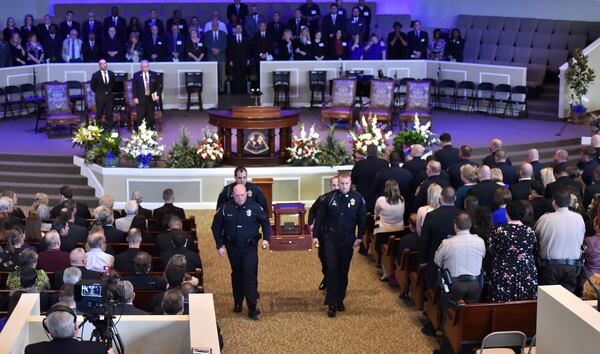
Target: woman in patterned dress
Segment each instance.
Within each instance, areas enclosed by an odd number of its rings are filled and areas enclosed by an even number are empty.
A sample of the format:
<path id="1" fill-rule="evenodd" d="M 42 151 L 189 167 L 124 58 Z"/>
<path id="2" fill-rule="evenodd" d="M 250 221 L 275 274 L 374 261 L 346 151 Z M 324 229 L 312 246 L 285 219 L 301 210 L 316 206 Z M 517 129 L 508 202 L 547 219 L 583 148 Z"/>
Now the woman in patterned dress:
<path id="1" fill-rule="evenodd" d="M 487 249 L 493 254 L 493 259 L 490 279 L 489 302 L 496 302 L 519 301 L 536 299 L 537 295 L 538 276 L 535 264 L 535 255 L 537 244 L 535 232 L 529 227 L 523 224 L 521 220 L 525 217 L 526 209 L 522 201 L 512 201 L 507 204 L 506 210 L 508 219 L 508 224 L 499 226 L 491 232 Z"/>

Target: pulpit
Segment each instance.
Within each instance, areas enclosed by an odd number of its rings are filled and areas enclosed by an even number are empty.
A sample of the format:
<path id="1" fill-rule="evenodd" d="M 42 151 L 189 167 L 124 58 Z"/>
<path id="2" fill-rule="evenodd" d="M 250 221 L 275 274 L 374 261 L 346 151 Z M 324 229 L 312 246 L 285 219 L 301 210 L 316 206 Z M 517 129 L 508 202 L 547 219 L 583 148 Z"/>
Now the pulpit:
<path id="1" fill-rule="evenodd" d="M 271 166 L 284 164 L 289 155 L 286 148 L 291 146 L 291 135 L 292 127 L 298 124 L 300 112 L 296 110 L 283 110 L 279 107 L 265 106 L 238 106 L 229 111 L 215 110 L 209 110 L 209 123 L 217 127 L 222 138 L 224 150 L 223 164 L 230 165 L 259 166 Z M 277 131 L 279 135 L 279 145 L 277 150 L 276 135 Z M 235 130 L 236 141 L 232 140 L 232 130 Z"/>
<path id="2" fill-rule="evenodd" d="M 280 203 L 273 206 L 274 222 L 272 229 L 270 240 L 270 249 L 274 251 L 292 251 L 311 250 L 312 244 L 312 237 L 308 225 L 305 224 L 305 217 L 306 211 L 303 203 Z"/>

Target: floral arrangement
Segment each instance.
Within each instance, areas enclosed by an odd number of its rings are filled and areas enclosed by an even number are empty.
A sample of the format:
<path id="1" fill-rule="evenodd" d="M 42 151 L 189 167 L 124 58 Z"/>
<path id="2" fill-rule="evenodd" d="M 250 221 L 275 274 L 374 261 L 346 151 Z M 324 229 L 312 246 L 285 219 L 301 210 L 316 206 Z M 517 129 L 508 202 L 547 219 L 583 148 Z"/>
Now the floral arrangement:
<path id="1" fill-rule="evenodd" d="M 403 151 L 410 147 L 411 145 L 418 144 L 422 145 L 426 147 L 436 144 L 438 140 L 435 133 L 430 130 L 431 126 L 431 122 L 430 121 L 423 125 L 421 123 L 417 113 L 415 114 L 413 122 L 413 128 L 402 131 L 394 138 L 394 149 L 398 151 Z"/>
<path id="2" fill-rule="evenodd" d="M 114 131 L 106 131 L 101 127 L 97 126 L 95 123 L 87 124 L 83 124 L 79 127 L 72 140 L 74 146 L 81 146 L 85 152 L 85 159 L 86 163 L 95 163 L 102 164 L 105 166 L 113 167 L 117 164 L 121 148 L 121 139 L 118 133 Z"/>
<path id="3" fill-rule="evenodd" d="M 585 113 L 586 109 L 584 102 L 588 101 L 585 97 L 588 91 L 589 86 L 595 79 L 595 73 L 588 63 L 588 57 L 582 53 L 581 49 L 576 49 L 573 56 L 569 61 L 569 65 L 566 73 L 569 89 L 572 91 L 569 104 L 572 112 L 578 115 Z"/>
<path id="4" fill-rule="evenodd" d="M 197 153 L 197 147 L 190 144 L 189 131 L 183 124 L 180 128 L 180 137 L 178 141 L 174 142 L 167 158 L 167 166 L 170 168 L 197 168 L 202 167 L 203 161 Z"/>
<path id="5" fill-rule="evenodd" d="M 159 143 L 162 139 L 158 138 L 158 134 L 155 130 L 148 129 L 145 121 L 145 119 L 136 131 L 132 132 L 130 139 L 125 139 L 125 146 L 123 147 L 123 151 L 128 158 L 133 159 L 137 159 L 140 163 L 140 167 L 148 167 L 151 160 L 162 155 L 165 148 L 165 146 Z"/>
<path id="6" fill-rule="evenodd" d="M 355 123 L 354 129 L 350 131 L 350 134 L 353 151 L 366 156 L 367 146 L 370 145 L 376 145 L 379 153 L 381 155 L 385 154 L 392 132 L 387 130 L 386 124 L 378 123 L 376 115 L 370 115 L 366 118 L 363 116 L 360 121 Z"/>
<path id="7" fill-rule="evenodd" d="M 314 123 L 310 128 L 308 133 L 306 132 L 304 124 L 300 124 L 300 134 L 298 137 L 295 133 L 292 140 L 291 147 L 286 148 L 290 154 L 290 158 L 286 162 L 297 163 L 309 162 L 319 163 L 319 157 L 321 153 L 319 145 L 319 134 L 316 132 Z"/>
<path id="8" fill-rule="evenodd" d="M 591 132 L 592 135 L 596 134 L 600 134 L 600 111 L 596 111 L 594 112 L 590 112 L 589 118 L 590 122 L 590 126 Z"/>
<path id="9" fill-rule="evenodd" d="M 205 130 L 204 134 L 205 136 L 198 144 L 197 154 L 204 162 L 206 166 L 213 166 L 218 163 L 223 159 L 224 151 L 220 138 L 216 131 L 212 132 Z"/>
<path id="10" fill-rule="evenodd" d="M 321 150 L 319 156 L 319 164 L 323 166 L 338 166 L 346 164 L 350 164 L 353 162 L 350 161 L 343 141 L 336 139 L 334 135 L 335 126 L 333 124 L 329 129 L 328 135 L 325 139 L 325 141 L 319 144 L 319 149 Z"/>
<path id="11" fill-rule="evenodd" d="M 73 146 L 81 146 L 86 152 L 92 148 L 98 141 L 104 130 L 103 128 L 98 126 L 94 122 L 88 125 L 84 124 L 81 124 L 72 139 Z"/>

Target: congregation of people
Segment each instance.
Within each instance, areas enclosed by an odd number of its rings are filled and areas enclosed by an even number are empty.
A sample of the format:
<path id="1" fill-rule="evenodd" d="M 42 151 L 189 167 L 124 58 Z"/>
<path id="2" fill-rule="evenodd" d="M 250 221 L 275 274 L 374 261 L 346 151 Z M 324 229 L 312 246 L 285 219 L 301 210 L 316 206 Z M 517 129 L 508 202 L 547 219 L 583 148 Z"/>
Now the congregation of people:
<path id="1" fill-rule="evenodd" d="M 47 63 L 96 62 L 102 58 L 110 62 L 138 62 L 142 60 L 174 62 L 185 61 L 216 61 L 228 67 L 231 75 L 240 74 L 241 69 L 264 60 L 359 60 L 420 59 L 462 61 L 464 42 L 459 29 L 453 29 L 449 35 L 436 28 L 431 35 L 422 29 L 420 20 L 413 21 L 410 31 L 403 29 L 401 22 L 394 22 L 392 31 L 385 38 L 374 32 L 371 23 L 375 13 L 361 0 L 348 11 L 342 6 L 341 0 L 328 4 L 325 10 L 311 0 L 300 6 L 286 21 L 280 13 L 275 11 L 271 14 L 262 13 L 258 4 L 248 5 L 237 0 L 228 6 L 225 19 L 216 11 L 212 12 L 211 20 L 203 24 L 197 16 L 187 17 L 177 9 L 164 23 L 156 9 L 149 9 L 147 20 L 132 15 L 128 20 L 121 16 L 117 6 L 112 7 L 109 15 L 101 21 L 90 11 L 84 20 L 69 10 L 61 22 L 49 15 L 44 16 L 42 23 L 36 23 L 33 15 L 26 15 L 21 26 L 12 16 L 7 19 L 6 26 L 0 34 L 0 67 Z"/>
<path id="2" fill-rule="evenodd" d="M 60 190 L 60 204 L 50 207 L 48 195 L 37 193 L 33 204 L 26 213 L 18 206 L 17 194 L 11 191 L 3 191 L 0 201 L 0 270 L 6 277 L 0 287 L 11 292 L 8 297 L 2 297 L 1 308 L 8 308 L 9 315 L 23 293 L 40 293 L 40 303 L 42 311 L 57 303 L 70 307 L 79 315 L 87 312 L 82 301 L 76 302 L 75 285 L 84 282 L 110 281 L 120 290 L 117 299 L 124 304 L 115 310 L 115 315 L 171 314 L 188 314 L 188 294 L 202 292 L 202 264 L 196 238 L 195 230 L 184 230 L 186 215 L 184 210 L 173 205 L 175 198 L 172 188 L 163 191 L 164 205 L 154 210 L 145 209 L 140 204 L 144 198 L 140 192 L 134 192 L 122 211 L 114 209 L 114 198 L 108 195 L 99 198 L 99 205 L 91 213 L 86 204 L 76 201 L 77 197 L 69 186 L 63 186 Z M 146 311 L 136 307 L 133 301 L 137 291 L 156 290 L 150 301 L 151 311 Z M 153 245 L 154 249 L 140 249 L 142 244 Z M 0 328 L 6 324 L 7 317 L 0 319 Z M 115 250 L 118 244 L 125 247 Z"/>

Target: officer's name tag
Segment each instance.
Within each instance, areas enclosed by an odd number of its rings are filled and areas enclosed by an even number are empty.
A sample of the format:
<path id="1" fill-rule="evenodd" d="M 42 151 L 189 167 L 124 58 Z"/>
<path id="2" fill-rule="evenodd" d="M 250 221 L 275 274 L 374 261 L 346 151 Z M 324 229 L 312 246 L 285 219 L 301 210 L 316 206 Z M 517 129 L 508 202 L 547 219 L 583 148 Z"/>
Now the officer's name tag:
<path id="1" fill-rule="evenodd" d="M 311 10 L 311 14 L 314 15 L 316 15 L 317 11 L 315 10 Z"/>
<path id="2" fill-rule="evenodd" d="M 160 41 L 157 42 L 158 45 L 162 45 L 162 42 Z"/>
<path id="3" fill-rule="evenodd" d="M 319 43 L 319 47 L 323 47 L 324 45 L 324 43 Z"/>
<path id="4" fill-rule="evenodd" d="M 203 43 L 200 42 L 198 45 L 199 47 L 203 47 Z"/>
<path id="5" fill-rule="evenodd" d="M 338 12 L 338 15 L 343 15 L 344 11 L 343 13 L 343 10 L 338 10 L 337 14 Z"/>
<path id="6" fill-rule="evenodd" d="M 182 45 L 182 42 L 181 41 L 177 41 L 176 44 L 178 45 Z"/>
<path id="7" fill-rule="evenodd" d="M 421 38 L 421 42 L 424 42 L 425 41 L 424 37 L 422 40 Z"/>
<path id="8" fill-rule="evenodd" d="M 179 24 L 181 25 L 178 25 L 178 27 L 179 29 L 183 29 L 183 25 Z"/>
<path id="9" fill-rule="evenodd" d="M 344 47 L 347 47 L 347 42 L 343 42 L 340 44 Z"/>
<path id="10" fill-rule="evenodd" d="M 385 45 L 383 41 L 381 41 L 380 44 L 381 47 L 385 47 Z"/>
<path id="11" fill-rule="evenodd" d="M 362 14 L 366 17 L 370 16 L 369 15 L 369 12 L 367 11 L 366 11 Z"/>
<path id="12" fill-rule="evenodd" d="M 309 41 L 305 42 L 309 45 L 311 45 L 311 41 Z"/>

